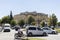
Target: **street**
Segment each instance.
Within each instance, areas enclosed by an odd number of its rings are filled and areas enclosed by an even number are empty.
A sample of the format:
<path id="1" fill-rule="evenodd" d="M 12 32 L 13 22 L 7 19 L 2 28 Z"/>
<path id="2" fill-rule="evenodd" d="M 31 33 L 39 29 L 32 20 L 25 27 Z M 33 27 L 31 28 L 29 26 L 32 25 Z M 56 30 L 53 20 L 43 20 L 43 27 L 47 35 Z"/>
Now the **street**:
<path id="1" fill-rule="evenodd" d="M 15 30 L 11 30 L 11 32 L 0 32 L 0 40 L 14 40 L 14 35 L 16 31 Z M 31 37 L 34 38 L 42 38 L 48 40 L 60 40 L 60 32 L 58 35 L 50 34 L 47 36 L 46 37 L 44 36 L 40 37 L 42 36 L 36 37 Z M 25 33 L 25 32 L 24 31 L 24 33 Z"/>
<path id="2" fill-rule="evenodd" d="M 58 35 L 54 35 L 50 34 L 48 36 L 44 37 L 32 37 L 35 38 L 40 38 L 48 40 L 60 40 L 60 32 Z"/>
<path id="3" fill-rule="evenodd" d="M 11 32 L 0 32 L 0 40 L 14 40 L 14 36 L 15 32 L 13 29 Z"/>

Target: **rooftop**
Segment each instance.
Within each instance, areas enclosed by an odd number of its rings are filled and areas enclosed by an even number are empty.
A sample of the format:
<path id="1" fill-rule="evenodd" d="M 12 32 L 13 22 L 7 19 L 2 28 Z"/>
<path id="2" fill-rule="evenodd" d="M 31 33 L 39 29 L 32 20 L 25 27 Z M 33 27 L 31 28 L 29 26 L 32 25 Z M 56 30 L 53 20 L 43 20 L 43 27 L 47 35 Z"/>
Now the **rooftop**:
<path id="1" fill-rule="evenodd" d="M 48 14 L 42 13 L 38 13 L 34 11 L 35 12 L 23 12 L 19 14 L 22 15 L 43 15 L 48 16 Z"/>

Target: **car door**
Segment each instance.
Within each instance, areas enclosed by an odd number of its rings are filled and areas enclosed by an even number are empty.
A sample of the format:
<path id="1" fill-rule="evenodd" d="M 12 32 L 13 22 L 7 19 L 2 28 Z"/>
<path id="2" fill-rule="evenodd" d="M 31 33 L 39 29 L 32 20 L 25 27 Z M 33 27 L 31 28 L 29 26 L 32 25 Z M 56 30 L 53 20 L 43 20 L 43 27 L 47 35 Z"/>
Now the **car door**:
<path id="1" fill-rule="evenodd" d="M 43 29 L 46 33 L 50 33 L 47 31 L 50 31 L 46 28 L 43 28 Z"/>
<path id="2" fill-rule="evenodd" d="M 37 32 L 36 27 L 31 28 L 34 29 L 32 31 L 33 35 L 37 35 Z"/>
<path id="3" fill-rule="evenodd" d="M 37 28 L 37 31 L 38 35 L 42 35 L 43 34 L 43 30 L 41 28 Z"/>
<path id="4" fill-rule="evenodd" d="M 36 27 L 30 27 L 29 29 L 29 33 L 30 32 L 34 35 L 36 35 L 37 34 Z"/>
<path id="5" fill-rule="evenodd" d="M 48 29 L 48 33 L 52 33 L 52 31 L 49 27 Z"/>
<path id="6" fill-rule="evenodd" d="M 48 28 L 43 28 L 43 30 L 47 33 L 51 33 L 51 30 Z"/>

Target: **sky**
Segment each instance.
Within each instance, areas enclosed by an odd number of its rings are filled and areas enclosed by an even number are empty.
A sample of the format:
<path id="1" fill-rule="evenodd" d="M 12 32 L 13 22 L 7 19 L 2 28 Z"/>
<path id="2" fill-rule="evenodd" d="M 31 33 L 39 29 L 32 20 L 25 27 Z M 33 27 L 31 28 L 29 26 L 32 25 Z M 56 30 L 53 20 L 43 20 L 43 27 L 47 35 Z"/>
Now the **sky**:
<path id="1" fill-rule="evenodd" d="M 29 12 L 33 12 L 34 11 L 44 13 L 50 15 L 53 13 L 57 16 L 59 22 L 60 20 L 60 13 L 59 15 L 60 11 L 60 0 L 0 0 L 0 18 L 2 18 L 2 17 L 10 14 L 10 11 L 12 11 L 13 15 L 19 14 L 19 13 L 27 11 Z"/>

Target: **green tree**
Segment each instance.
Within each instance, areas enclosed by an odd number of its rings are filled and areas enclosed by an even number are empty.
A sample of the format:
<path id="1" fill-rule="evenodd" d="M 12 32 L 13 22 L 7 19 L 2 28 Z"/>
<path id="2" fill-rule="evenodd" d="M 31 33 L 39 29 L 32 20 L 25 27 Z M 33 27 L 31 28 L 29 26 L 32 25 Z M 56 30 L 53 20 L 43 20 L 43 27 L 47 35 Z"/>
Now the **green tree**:
<path id="1" fill-rule="evenodd" d="M 48 26 L 52 26 L 52 16 L 50 16 L 48 22 L 49 20 L 48 25 Z"/>
<path id="2" fill-rule="evenodd" d="M 2 19 L 2 23 L 10 23 L 10 17 L 8 16 L 4 16 Z"/>
<path id="3" fill-rule="evenodd" d="M 32 21 L 32 25 L 35 25 L 37 23 L 33 22 Z"/>
<path id="4" fill-rule="evenodd" d="M 57 18 L 55 14 L 53 14 L 51 15 L 49 21 L 50 19 L 49 24 L 50 26 L 54 26 L 53 29 L 54 29 L 57 23 Z"/>
<path id="5" fill-rule="evenodd" d="M 17 24 L 15 20 L 11 20 L 11 24 L 10 22 L 11 26 L 15 26 Z"/>
<path id="6" fill-rule="evenodd" d="M 31 25 L 33 23 L 31 22 L 35 22 L 35 20 L 31 15 L 28 19 L 28 24 Z"/>
<path id="7" fill-rule="evenodd" d="M 60 26 L 60 22 L 56 23 L 59 25 L 57 26 Z"/>
<path id="8" fill-rule="evenodd" d="M 55 14 L 52 14 L 52 25 L 55 27 L 57 23 L 57 19 Z"/>
<path id="9" fill-rule="evenodd" d="M 0 27 L 2 23 L 2 22 L 1 18 L 0 21 Z"/>
<path id="10" fill-rule="evenodd" d="M 0 18 L 0 25 L 2 21 Z"/>
<path id="11" fill-rule="evenodd" d="M 20 25 L 21 28 L 22 26 L 22 29 L 25 23 L 23 19 L 21 20 L 19 20 L 18 25 Z"/>
<path id="12" fill-rule="evenodd" d="M 41 26 L 44 27 L 45 26 L 45 22 L 42 22 Z"/>

